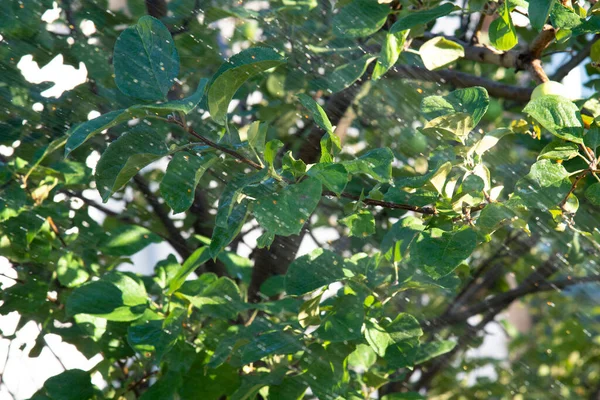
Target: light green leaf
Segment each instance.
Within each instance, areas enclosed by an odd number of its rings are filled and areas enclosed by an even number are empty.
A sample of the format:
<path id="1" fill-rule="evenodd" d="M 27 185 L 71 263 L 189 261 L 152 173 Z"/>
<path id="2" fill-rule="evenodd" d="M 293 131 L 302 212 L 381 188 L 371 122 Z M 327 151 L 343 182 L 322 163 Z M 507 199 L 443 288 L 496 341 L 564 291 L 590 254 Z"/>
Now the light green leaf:
<path id="1" fill-rule="evenodd" d="M 287 294 L 293 296 L 302 295 L 329 284 L 335 282 L 344 278 L 343 264 L 344 260 L 335 253 L 330 251 L 319 248 L 310 253 L 297 258 L 290 265 L 286 274 L 285 283 L 285 289 Z"/>
<path id="2" fill-rule="evenodd" d="M 211 152 L 201 156 L 186 152 L 178 152 L 173 157 L 169 163 L 164 176 L 160 184 L 160 192 L 165 201 L 173 211 L 173 213 L 180 213 L 185 211 L 190 208 L 194 200 L 196 187 L 204 173 L 208 169 L 220 159 Z"/>
<path id="3" fill-rule="evenodd" d="M 397 61 L 404 47 L 408 33 L 406 30 L 395 34 L 387 33 L 384 39 L 380 53 L 373 71 L 372 79 L 376 80 L 383 76 Z"/>
<path id="4" fill-rule="evenodd" d="M 145 16 L 139 19 L 138 23 L 124 30 L 116 41 L 113 60 L 115 71 L 115 80 L 119 89 L 126 95 L 143 100 L 161 100 L 165 98 L 179 72 L 179 57 L 172 37 L 168 29 L 158 20 L 149 16 Z"/>
<path id="5" fill-rule="evenodd" d="M 134 176 L 144 167 L 157 160 L 165 156 L 169 153 L 168 149 L 163 138 L 149 127 L 141 125 L 125 133 L 116 140 L 105 150 L 97 164 L 95 178 L 97 188 L 104 202 L 108 201 L 112 194 L 122 188 Z"/>
<path id="6" fill-rule="evenodd" d="M 98 245 L 103 254 L 113 256 L 130 256 L 142 250 L 152 243 L 159 243 L 163 240 L 159 236 L 145 228 L 137 225 L 121 225 L 107 233 L 107 237 L 101 240 Z"/>
<path id="7" fill-rule="evenodd" d="M 444 96 L 429 96 L 423 99 L 421 103 L 421 112 L 423 116 L 429 120 L 442 116 L 455 113 L 466 113 L 470 114 L 473 120 L 473 126 L 477 125 L 488 109 L 489 103 L 489 97 L 486 89 L 482 87 L 471 87 L 469 88 L 455 90 Z"/>
<path id="8" fill-rule="evenodd" d="M 566 170 L 563 165 L 552 162 L 548 160 L 541 160 L 532 165 L 530 172 L 524 177 L 517 182 L 515 189 L 515 195 L 523 201 L 526 206 L 544 210 L 554 208 L 566 196 L 570 189 L 571 185 L 569 178 L 569 174 Z"/>
<path id="9" fill-rule="evenodd" d="M 426 123 L 424 127 L 420 129 L 423 134 L 437 138 L 457 141 L 464 144 L 469 135 L 475 126 L 472 116 L 469 114 L 460 112 L 441 116 L 433 119 Z"/>
<path id="10" fill-rule="evenodd" d="M 538 157 L 538 160 L 544 159 L 553 160 L 569 160 L 577 156 L 579 149 L 578 145 L 574 143 L 570 142 L 566 142 L 561 140 L 554 140 L 542 149 Z"/>
<path id="11" fill-rule="evenodd" d="M 89 278 L 89 274 L 85 267 L 82 259 L 73 253 L 69 252 L 58 260 L 57 265 L 56 272 L 58 280 L 63 286 L 70 287 L 76 287 L 86 282 Z"/>
<path id="12" fill-rule="evenodd" d="M 419 52 L 425 66 L 429 70 L 435 70 L 447 66 L 460 58 L 464 57 L 464 48 L 459 44 L 440 36 L 429 40 L 420 47 Z"/>
<path id="13" fill-rule="evenodd" d="M 366 237 L 374 234 L 376 229 L 375 225 L 375 221 L 373 216 L 371 212 L 364 210 L 362 210 L 357 213 L 351 215 L 339 220 L 340 223 L 346 226 L 350 229 L 349 235 L 357 237 Z"/>
<path id="14" fill-rule="evenodd" d="M 489 35 L 490 41 L 495 48 L 501 51 L 507 51 L 513 48 L 518 42 L 518 38 L 516 32 L 516 30 L 511 17 L 508 2 L 505 2 L 499 6 L 498 13 L 501 17 L 493 20 L 489 27 Z"/>
<path id="15" fill-rule="evenodd" d="M 223 64 L 217 72 L 208 90 L 208 105 L 210 113 L 214 121 L 222 125 L 226 124 L 227 118 L 227 110 L 230 102 L 237 91 L 245 81 L 260 73 L 284 63 L 286 60 L 273 50 L 268 48 L 255 47 L 243 51 L 235 55 L 227 62 Z"/>
<path id="16" fill-rule="evenodd" d="M 333 133 L 333 127 L 328 117 L 322 107 L 314 100 L 309 96 L 302 93 L 297 96 L 300 102 L 310 113 L 317 125 L 327 132 Z"/>
<path id="17" fill-rule="evenodd" d="M 171 295 L 181 287 L 185 281 L 188 275 L 192 273 L 197 268 L 211 259 L 210 251 L 209 251 L 208 247 L 202 247 L 193 252 L 186 260 L 183 264 L 180 269 L 169 283 L 169 289 L 167 292 L 168 295 Z"/>
<path id="18" fill-rule="evenodd" d="M 364 173 L 381 182 L 387 182 L 391 179 L 392 169 L 391 163 L 393 162 L 394 158 L 393 152 L 388 148 L 380 148 L 369 151 L 358 158 L 350 161 L 344 161 L 342 164 L 350 174 L 355 174 Z"/>
<path id="19" fill-rule="evenodd" d="M 341 140 L 338 136 L 331 132 L 326 132 L 322 137 L 320 141 L 320 147 L 321 153 L 319 163 L 331 163 L 334 161 L 334 157 L 341 151 Z"/>
<path id="20" fill-rule="evenodd" d="M 202 100 L 208 80 L 206 79 L 201 79 L 196 91 L 190 96 L 184 99 L 170 101 L 165 103 L 142 105 L 136 105 L 123 110 L 118 110 L 107 113 L 86 122 L 79 124 L 72 128 L 67 133 L 68 137 L 65 147 L 65 157 L 92 137 L 98 133 L 129 120 L 143 117 L 147 115 L 165 115 L 176 111 L 186 114 L 190 113 L 199 103 Z"/>
<path id="21" fill-rule="evenodd" d="M 69 316 L 80 314 L 90 314 L 112 321 L 129 321 L 141 318 L 147 306 L 147 295 L 143 282 L 132 274 L 117 272 L 110 272 L 99 279 L 88 283 L 74 290 L 68 298 L 66 305 L 66 311 Z"/>
<path id="22" fill-rule="evenodd" d="M 539 32 L 543 27 L 547 20 L 551 10 L 556 0 L 529 0 L 528 13 L 531 24 L 532 27 Z"/>
<path id="23" fill-rule="evenodd" d="M 319 180 L 310 177 L 297 184 L 289 185 L 277 192 L 271 192 L 257 199 L 254 206 L 254 216 L 263 228 L 277 235 L 287 236 L 291 235 L 298 234 L 320 201 L 322 186 Z"/>
<path id="24" fill-rule="evenodd" d="M 585 194 L 586 199 L 595 206 L 600 206 L 600 182 L 599 184 L 598 182 L 591 185 L 586 189 Z"/>
<path id="25" fill-rule="evenodd" d="M 367 370 L 374 365 L 377 360 L 377 355 L 369 345 L 360 344 L 356 346 L 355 351 L 350 354 L 348 358 L 348 364 L 352 367 Z"/>
<path id="26" fill-rule="evenodd" d="M 434 279 L 438 279 L 449 274 L 462 262 L 471 255 L 475 248 L 477 243 L 477 235 L 472 229 L 468 228 L 453 232 L 446 232 L 436 228 L 432 228 L 431 230 L 423 231 L 412 245 L 410 249 L 411 260 L 414 265 L 424 269 L 426 273 Z"/>
<path id="27" fill-rule="evenodd" d="M 336 36 L 342 37 L 355 38 L 368 36 L 376 32 L 382 27 L 385 22 L 387 17 L 391 10 L 388 4 L 380 4 L 376 1 L 366 0 L 351 0 L 348 4 L 342 7 L 332 20 L 333 32 Z"/>
<path id="28" fill-rule="evenodd" d="M 348 172 L 342 164 L 326 163 L 320 163 L 314 165 L 307 171 L 307 175 L 318 179 L 326 188 L 339 195 L 343 192 L 348 182 Z"/>
<path id="29" fill-rule="evenodd" d="M 418 25 L 426 24 L 439 18 L 449 14 L 456 10 L 460 10 L 461 8 L 451 3 L 445 3 L 434 8 L 426 10 L 411 12 L 396 21 L 392 26 L 389 33 L 396 33 L 410 29 Z"/>
<path id="30" fill-rule="evenodd" d="M 571 101 L 564 97 L 557 95 L 546 95 L 537 98 L 529 102 L 523 111 L 533 117 L 537 122 L 554 135 L 562 139 L 576 143 L 583 144 L 583 132 L 584 134 L 583 124 L 578 107 Z"/>

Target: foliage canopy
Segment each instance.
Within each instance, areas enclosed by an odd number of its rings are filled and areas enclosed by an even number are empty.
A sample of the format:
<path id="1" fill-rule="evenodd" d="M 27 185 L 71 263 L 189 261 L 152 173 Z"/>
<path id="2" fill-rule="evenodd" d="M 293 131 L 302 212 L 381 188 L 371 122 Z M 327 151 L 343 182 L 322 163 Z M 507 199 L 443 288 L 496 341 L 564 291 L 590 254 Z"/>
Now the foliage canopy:
<path id="1" fill-rule="evenodd" d="M 3 274 L 0 314 L 19 313 L 18 329 L 33 320 L 42 331 L 28 356 L 39 356 L 46 334 L 57 334 L 87 357 L 101 353 L 103 359 L 89 371 L 70 369 L 47 380 L 31 399 L 322 399 L 540 398 L 552 393 L 561 398 L 590 398 L 600 392 L 599 338 L 597 296 L 600 208 L 600 103 L 595 92 L 600 77 L 600 7 L 594 2 L 523 0 L 450 2 L 398 0 L 275 0 L 267 2 L 192 0 L 124 1 L 124 8 L 110 11 L 106 0 L 62 0 L 58 19 L 46 27 L 40 16 L 54 5 L 48 0 L 4 0 L 0 5 L 0 256 L 10 261 L 10 273 Z M 67 64 L 86 66 L 88 81 L 56 97 L 44 97 L 48 83 L 26 81 L 19 64 L 26 55 L 44 66 L 60 53 Z M 589 80 L 584 84 L 591 97 L 573 100 L 567 93 L 547 93 L 529 100 L 536 84 L 561 79 L 584 62 Z M 501 322 L 508 339 L 509 359 L 467 356 L 465 350 L 481 345 L 487 324 Z M 125 271 L 135 254 L 158 242 L 171 246 L 147 275 Z M 516 302 L 524 304 L 531 329 L 524 329 L 503 312 Z M 315 241 L 313 252 L 298 254 L 302 239 Z M 491 365 L 493 375 L 465 375 Z M 333 232 L 333 239 L 321 243 L 322 232 Z M 92 374 L 105 383 L 102 387 L 92 384 Z M 569 53 L 564 64 L 554 54 Z M 93 22 L 95 32 L 81 29 Z"/>

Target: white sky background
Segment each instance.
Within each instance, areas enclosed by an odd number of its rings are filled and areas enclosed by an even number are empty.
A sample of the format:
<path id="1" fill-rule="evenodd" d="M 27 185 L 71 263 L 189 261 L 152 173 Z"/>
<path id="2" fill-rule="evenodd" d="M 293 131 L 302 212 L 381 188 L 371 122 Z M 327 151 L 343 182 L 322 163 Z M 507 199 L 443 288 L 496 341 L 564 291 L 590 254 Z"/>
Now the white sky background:
<path id="1" fill-rule="evenodd" d="M 26 355 L 33 346 L 39 331 L 35 323 L 31 322 L 18 332 L 9 350 L 9 340 L 0 338 L 0 371 L 3 383 L 0 387 L 0 400 L 7 400 L 12 398 L 7 389 L 18 399 L 27 399 L 40 387 L 46 379 L 63 371 L 62 364 L 69 369 L 74 368 L 88 370 L 102 360 L 100 354 L 89 361 L 77 351 L 75 347 L 61 341 L 58 335 L 46 335 L 45 340 L 52 350 L 45 347 L 38 358 L 30 358 Z M 32 83 L 40 83 L 46 81 L 55 82 L 54 86 L 41 94 L 46 97 L 60 97 L 64 91 L 70 90 L 86 81 L 87 71 L 85 64 L 81 62 L 78 68 L 63 64 L 63 56 L 59 54 L 47 65 L 40 67 L 31 56 L 24 56 L 17 65 L 25 78 Z M 172 250 L 168 243 L 151 244 L 133 257 L 134 265 L 124 265 L 118 269 L 147 274 L 151 274 L 157 261 L 165 258 Z M 487 335 L 481 348 L 468 350 L 467 355 L 471 357 L 487 356 L 501 358 L 507 357 L 507 338 L 497 323 L 491 323 L 486 327 Z M 591 90 L 582 87 L 582 81 L 586 73 L 582 65 L 575 69 L 562 81 L 574 99 L 591 95 Z M 13 335 L 19 316 L 14 313 L 7 316 L 0 316 L 0 331 L 7 335 Z M 337 232 L 334 228 L 319 228 L 312 231 L 317 239 L 322 243 L 339 238 Z M 67 27 L 51 23 L 60 15 L 60 10 L 55 4 L 54 8 L 45 13 L 42 19 L 49 24 L 49 29 L 60 31 Z M 458 26 L 458 18 L 449 18 L 442 24 L 436 24 L 437 32 L 451 34 Z M 260 233 L 257 229 L 246 237 L 246 246 L 241 246 L 241 256 L 248 256 Z M 299 256 L 308 253 L 319 246 L 306 234 L 299 251 Z M 555 54 L 546 66 L 549 71 L 565 62 L 569 55 Z M 0 257 L 0 274 L 16 277 L 16 273 L 5 258 Z M 470 381 L 474 381 L 476 376 L 494 377 L 494 370 L 485 368 L 468 374 Z M 84 21 L 80 28 L 88 37 L 96 31 L 91 21 Z M 96 190 L 86 190 L 85 194 L 95 201 L 102 202 Z M 103 220 L 103 214 L 90 208 L 90 216 L 99 222 Z M 124 206 L 117 201 L 110 200 L 108 207 L 118 211 Z M 528 22 L 524 17 L 513 13 L 513 17 L 517 25 Z M 0 281 L 6 288 L 15 282 L 0 276 Z M 120 0 L 109 0 L 111 9 L 119 8 Z M 98 373 L 93 379 L 93 383 L 101 387 L 103 383 Z M 11 149 L 1 145 L 0 152 L 11 154 Z M 225 20 L 223 33 L 232 31 Z M 97 162 L 98 157 L 89 161 Z M 24 349 L 20 349 L 21 345 L 27 345 Z"/>

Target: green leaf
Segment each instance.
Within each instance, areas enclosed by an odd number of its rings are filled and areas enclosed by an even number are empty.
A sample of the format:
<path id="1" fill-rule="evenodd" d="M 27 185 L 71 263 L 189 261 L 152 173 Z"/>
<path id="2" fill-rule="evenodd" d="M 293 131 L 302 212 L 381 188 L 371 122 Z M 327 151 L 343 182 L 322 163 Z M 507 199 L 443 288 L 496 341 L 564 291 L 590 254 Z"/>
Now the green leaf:
<path id="1" fill-rule="evenodd" d="M 371 235 L 375 233 L 376 229 L 375 224 L 375 220 L 371 212 L 364 210 L 362 210 L 357 213 L 351 215 L 339 220 L 340 223 L 346 226 L 350 229 L 349 235 L 356 237 L 366 237 Z"/>
<path id="2" fill-rule="evenodd" d="M 591 185 L 586 189 L 585 194 L 586 199 L 595 206 L 600 206 L 600 182 L 599 184 L 598 182 Z"/>
<path id="3" fill-rule="evenodd" d="M 235 319 L 237 315 L 244 307 L 240 291 L 237 285 L 230 279 L 226 277 L 222 277 L 218 278 L 215 274 L 209 273 L 204 273 L 198 279 L 185 281 L 175 295 L 187 299 L 203 315 L 208 315 L 217 318 Z"/>
<path id="4" fill-rule="evenodd" d="M 280 149 L 284 147 L 284 143 L 277 139 L 274 139 L 268 142 L 267 141 L 265 148 L 263 156 L 268 165 L 271 172 L 274 173 L 275 169 L 275 162 L 278 153 Z"/>
<path id="5" fill-rule="evenodd" d="M 464 57 L 464 48 L 459 44 L 440 36 L 429 40 L 422 45 L 419 50 L 419 54 L 421 57 L 425 66 L 429 70 L 435 70 L 447 66 L 460 58 Z"/>
<path id="6" fill-rule="evenodd" d="M 297 336 L 295 336 L 291 333 L 280 331 L 275 331 L 273 332 L 265 333 L 259 336 L 245 346 L 242 355 L 242 359 L 241 361 L 243 365 L 258 361 L 263 358 L 275 354 L 292 354 L 304 349 L 304 346 Z"/>
<path id="7" fill-rule="evenodd" d="M 517 182 L 515 189 L 515 195 L 523 201 L 527 207 L 545 210 L 553 208 L 566 196 L 570 189 L 571 185 L 569 178 L 569 174 L 561 164 L 553 163 L 548 160 L 541 160 L 532 165 L 530 172 L 524 177 Z"/>
<path id="8" fill-rule="evenodd" d="M 457 141 L 464 144 L 469 135 L 475 126 L 473 118 L 470 114 L 460 112 L 437 117 L 426 123 L 424 127 L 420 129 L 423 134 L 440 139 Z"/>
<path id="9" fill-rule="evenodd" d="M 547 20 L 551 10 L 556 0 L 529 0 L 528 13 L 531 24 L 532 27 L 539 32 L 543 27 Z"/>
<path id="10" fill-rule="evenodd" d="M 232 98 L 245 81 L 260 73 L 284 63 L 286 60 L 273 50 L 268 48 L 255 47 L 243 51 L 230 58 L 230 60 L 222 65 L 215 75 L 208 91 L 208 105 L 211 116 L 216 123 L 223 125 L 227 122 L 227 109 Z"/>
<path id="11" fill-rule="evenodd" d="M 322 300 L 322 296 L 323 292 L 320 294 L 308 300 L 302 304 L 298 313 L 298 322 L 302 328 L 306 328 L 312 325 L 316 326 L 321 324 L 320 312 L 320 303 Z"/>
<path id="12" fill-rule="evenodd" d="M 104 202 L 108 201 L 112 194 L 122 188 L 134 176 L 144 167 L 157 160 L 167 155 L 169 151 L 165 143 L 163 138 L 149 127 L 141 125 L 125 133 L 116 140 L 105 150 L 97 164 L 95 178 L 97 188 Z"/>
<path id="13" fill-rule="evenodd" d="M 579 149 L 577 144 L 571 142 L 567 142 L 560 140 L 554 140 L 542 149 L 538 157 L 538 160 L 544 159 L 553 160 L 569 160 L 577 156 Z"/>
<path id="14" fill-rule="evenodd" d="M 361 337 L 361 328 L 363 324 L 364 314 L 363 302 L 358 296 L 352 295 L 344 295 L 335 299 L 330 311 L 323 317 L 323 321 L 319 328 L 315 332 L 316 336 L 323 340 L 334 342 L 341 342 L 356 339 Z"/>
<path id="15" fill-rule="evenodd" d="M 326 132 L 322 137 L 320 141 L 320 147 L 321 153 L 319 163 L 331 163 L 334 161 L 334 157 L 341 151 L 341 139 L 335 134 L 330 132 Z"/>
<path id="16" fill-rule="evenodd" d="M 126 95 L 143 100 L 161 100 L 165 98 L 179 72 L 179 57 L 172 37 L 168 29 L 158 20 L 149 16 L 145 16 L 139 19 L 138 23 L 124 30 L 119 37 L 115 45 L 113 62 L 115 70 L 115 81 L 119 89 Z"/>
<path id="17" fill-rule="evenodd" d="M 377 354 L 382 357 L 384 357 L 388 346 L 393 343 L 393 340 L 383 327 L 380 326 L 375 319 L 371 318 L 365 322 L 364 333 L 365 338 L 367 342 L 375 352 Z"/>
<path id="18" fill-rule="evenodd" d="M 562 139 L 576 143 L 583 144 L 583 132 L 584 134 L 583 124 L 578 107 L 571 101 L 564 97 L 557 95 L 544 95 L 529 102 L 523 111 L 532 117 L 547 130 L 554 135 Z"/>
<path id="19" fill-rule="evenodd" d="M 377 58 L 369 54 L 366 54 L 358 59 L 343 65 L 336 68 L 324 78 L 318 80 L 315 84 L 321 89 L 334 93 L 339 92 L 349 87 L 361 77 L 366 71 L 369 64 Z"/>
<path id="20" fill-rule="evenodd" d="M 591 148 L 594 153 L 600 145 L 600 126 L 596 123 L 594 123 L 587 132 L 584 137 L 584 142 L 587 147 Z"/>
<path id="21" fill-rule="evenodd" d="M 107 233 L 107 237 L 100 241 L 99 247 L 103 254 L 113 256 L 129 256 L 139 252 L 152 243 L 159 243 L 163 240 L 159 236 L 145 228 L 137 225 L 121 225 L 112 231 Z"/>
<path id="22" fill-rule="evenodd" d="M 266 137 L 268 129 L 268 124 L 258 121 L 254 121 L 250 126 L 247 132 L 247 136 L 248 144 L 258 153 L 263 153 L 265 148 Z"/>
<path id="23" fill-rule="evenodd" d="M 88 280 L 90 276 L 84 265 L 83 260 L 72 252 L 70 252 L 58 259 L 56 271 L 57 277 L 61 285 L 68 287 L 76 287 L 82 284 Z"/>
<path id="24" fill-rule="evenodd" d="M 314 165 L 307 171 L 307 175 L 318 179 L 329 190 L 330 190 L 339 196 L 343 192 L 348 182 L 348 172 L 342 164 L 326 163 L 320 163 Z"/>
<path id="25" fill-rule="evenodd" d="M 486 234 L 490 234 L 497 230 L 504 221 L 512 219 L 515 215 L 514 211 L 502 203 L 490 203 L 482 210 L 476 224 L 481 233 Z"/>
<path id="26" fill-rule="evenodd" d="M 204 173 L 208 169 L 220 159 L 217 156 L 211 153 L 200 156 L 186 152 L 178 152 L 173 157 L 169 163 L 164 176 L 160 184 L 160 192 L 165 201 L 173 211 L 173 213 L 180 213 L 185 211 L 190 208 L 193 203 L 195 195 L 196 187 Z"/>
<path id="27" fill-rule="evenodd" d="M 565 6 L 559 2 L 555 2 L 552 9 L 550 16 L 551 22 L 553 27 L 558 29 L 565 30 L 570 30 L 575 28 L 582 24 L 583 19 L 579 17 L 575 11 L 571 8 Z"/>
<path id="28" fill-rule="evenodd" d="M 218 400 L 225 396 L 232 394 L 240 384 L 240 376 L 237 369 L 227 364 L 222 365 L 217 368 L 206 368 L 203 353 L 200 353 L 188 372 L 184 377 L 182 387 L 178 390 L 182 400 L 195 400 L 199 399 L 206 400 Z"/>
<path id="29" fill-rule="evenodd" d="M 310 113 L 313 119 L 317 124 L 320 127 L 327 132 L 333 133 L 333 127 L 328 117 L 322 107 L 314 100 L 309 96 L 302 93 L 297 96 L 300 102 Z"/>
<path id="30" fill-rule="evenodd" d="M 516 30 L 511 17 L 508 2 L 505 2 L 499 6 L 498 13 L 501 17 L 493 20 L 489 27 L 489 36 L 491 44 L 497 49 L 501 51 L 507 51 L 513 48 L 518 42 Z"/>
<path id="31" fill-rule="evenodd" d="M 248 186 L 256 184 L 262 181 L 268 175 L 269 171 L 266 167 L 264 169 L 253 174 L 249 175 L 241 175 L 236 177 L 228 183 L 220 197 L 219 200 L 215 225 L 219 227 L 226 228 L 228 227 L 228 220 L 230 215 L 236 204 L 238 204 L 243 190 Z"/>
<path id="32" fill-rule="evenodd" d="M 210 256 L 213 258 L 217 257 L 222 250 L 239 234 L 246 220 L 248 213 L 248 201 L 244 201 L 236 205 L 235 205 L 227 220 L 227 227 L 216 226 L 214 227 L 209 248 L 210 250 Z"/>
<path id="33" fill-rule="evenodd" d="M 381 397 L 381 400 L 426 400 L 426 397 L 416 392 L 406 392 L 404 393 L 392 393 Z"/>
<path id="34" fill-rule="evenodd" d="M 388 324 L 385 328 L 394 342 L 397 342 L 409 339 L 413 339 L 421 337 L 424 333 L 415 317 L 407 313 L 399 313 L 392 322 Z"/>
<path id="35" fill-rule="evenodd" d="M 377 354 L 373 350 L 371 346 L 363 344 L 356 345 L 355 351 L 351 353 L 348 359 L 348 364 L 352 367 L 367 370 L 374 365 L 377 360 Z"/>
<path id="36" fill-rule="evenodd" d="M 287 236 L 298 234 L 316 207 L 320 200 L 321 196 L 322 186 L 319 180 L 310 177 L 297 184 L 291 184 L 276 192 L 270 192 L 256 200 L 254 207 L 254 216 L 263 228 L 277 235 Z"/>
<path id="37" fill-rule="evenodd" d="M 268 231 L 266 231 L 261 234 L 257 240 L 257 247 L 260 248 L 270 248 L 270 247 L 273 242 L 275 238 L 274 234 Z"/>
<path id="38" fill-rule="evenodd" d="M 161 360 L 164 355 L 174 346 L 182 330 L 182 324 L 185 312 L 183 309 L 176 309 L 170 313 L 168 317 L 164 319 L 154 312 L 146 311 L 145 318 L 140 318 L 127 328 L 127 340 L 129 344 L 135 351 L 140 353 L 144 356 L 148 353 L 155 353 L 156 359 Z"/>
<path id="39" fill-rule="evenodd" d="M 397 20 L 392 26 L 389 33 L 397 33 L 414 27 L 418 25 L 426 24 L 450 13 L 456 10 L 460 10 L 461 8 L 451 3 L 445 3 L 434 8 L 415 12 L 411 12 L 405 16 Z"/>
<path id="40" fill-rule="evenodd" d="M 358 158 L 350 161 L 344 161 L 342 164 L 350 174 L 355 174 L 364 173 L 381 182 L 387 182 L 391 179 L 392 169 L 391 163 L 393 162 L 394 158 L 393 152 L 388 148 L 380 148 L 369 151 Z"/>
<path id="41" fill-rule="evenodd" d="M 163 115 L 174 112 L 180 112 L 188 115 L 199 103 L 202 100 L 208 80 L 206 79 L 201 79 L 196 91 L 190 96 L 184 99 L 170 101 L 165 103 L 142 105 L 136 105 L 123 110 L 118 110 L 107 113 L 86 122 L 77 125 L 70 129 L 67 133 L 68 138 L 65 146 L 65 157 L 92 137 L 98 133 L 129 120 L 143 117 L 147 115 Z"/>
<path id="42" fill-rule="evenodd" d="M 436 228 L 432 228 L 431 230 L 423 231 L 412 245 L 410 251 L 412 264 L 424 269 L 426 273 L 434 279 L 438 279 L 449 274 L 462 262 L 471 255 L 475 248 L 477 243 L 477 235 L 473 230 L 468 228 L 453 232 L 446 232 Z"/>
<path id="43" fill-rule="evenodd" d="M 71 316 L 78 314 L 91 314 L 112 321 L 131 321 L 140 318 L 143 314 L 147 305 L 147 296 L 145 288 L 142 282 L 132 274 L 117 272 L 110 272 L 99 279 L 88 283 L 74 290 L 67 299 L 66 308 L 67 314 Z"/>
<path id="44" fill-rule="evenodd" d="M 372 79 L 376 80 L 383 76 L 397 61 L 404 47 L 407 36 L 407 32 L 400 32 L 393 34 L 388 32 L 385 37 L 382 46 L 377 62 L 373 71 Z"/>
<path id="45" fill-rule="evenodd" d="M 380 30 L 385 22 L 391 10 L 388 4 L 380 4 L 376 1 L 366 0 L 352 0 L 340 9 L 338 13 L 334 15 L 332 23 L 334 35 L 341 37 L 355 38 L 368 36 Z"/>
<path id="46" fill-rule="evenodd" d="M 425 229 L 425 227 L 421 220 L 411 217 L 407 217 L 399 220 L 386 232 L 381 244 L 381 250 L 390 260 L 395 262 L 399 261 L 406 256 L 409 247 L 418 234 Z M 389 258 L 387 255 L 389 251 Z"/>
<path id="47" fill-rule="evenodd" d="M 487 111 L 490 100 L 486 89 L 482 87 L 472 87 L 468 88 L 455 90 L 444 96 L 429 96 L 423 99 L 421 103 L 421 112 L 424 117 L 429 120 L 439 117 L 455 113 L 466 113 L 470 114 L 473 120 L 473 125 L 476 126 Z"/>
<path id="48" fill-rule="evenodd" d="M 419 348 L 415 362 L 415 364 L 420 364 L 425 362 L 431 359 L 439 356 L 449 352 L 456 346 L 456 342 L 451 341 L 447 340 L 438 341 L 422 344 Z"/>
<path id="49" fill-rule="evenodd" d="M 47 379 L 44 383 L 43 388 L 51 400 L 79 400 L 90 399 L 94 397 L 95 391 L 94 387 L 91 382 L 91 378 L 88 372 L 78 369 L 70 369 Z"/>
<path id="50" fill-rule="evenodd" d="M 319 248 L 310 253 L 297 258 L 290 265 L 286 274 L 285 283 L 285 289 L 287 294 L 293 296 L 299 296 L 342 279 L 345 277 L 343 268 L 344 260 L 334 252 Z"/>
<path id="51" fill-rule="evenodd" d="M 167 293 L 169 296 L 176 291 L 182 286 L 186 279 L 189 274 L 190 274 L 201 265 L 207 262 L 211 257 L 208 247 L 202 247 L 193 252 L 186 260 L 181 267 L 181 268 L 169 283 L 169 289 Z"/>

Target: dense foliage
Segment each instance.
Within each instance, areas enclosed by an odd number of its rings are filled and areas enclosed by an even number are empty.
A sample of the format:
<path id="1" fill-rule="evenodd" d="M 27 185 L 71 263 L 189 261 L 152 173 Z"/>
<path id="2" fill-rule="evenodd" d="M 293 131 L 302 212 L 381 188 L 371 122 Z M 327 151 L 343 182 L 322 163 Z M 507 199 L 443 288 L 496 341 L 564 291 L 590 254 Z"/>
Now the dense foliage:
<path id="1" fill-rule="evenodd" d="M 0 8 L 0 253 L 13 266 L 2 287 L 0 314 L 19 313 L 19 328 L 34 320 L 42 331 L 28 355 L 35 358 L 45 345 L 44 335 L 57 334 L 89 358 L 100 353 L 103 359 L 91 371 L 68 370 L 48 380 L 33 399 L 326 399 L 591 398 L 600 392 L 600 358 L 597 298 L 600 190 L 597 149 L 600 144 L 600 102 L 595 98 L 571 99 L 561 85 L 550 84 L 530 95 L 538 83 L 560 80 L 584 62 L 589 79 L 584 86 L 593 92 L 600 78 L 600 8 L 593 2 L 525 0 L 447 2 L 399 0 L 276 0 L 257 2 L 214 0 L 127 0 L 123 8 L 110 10 L 104 0 L 2 0 Z M 18 66 L 26 55 L 44 66 L 61 53 L 66 64 L 85 65 L 88 81 L 55 98 L 41 95 L 52 85 L 27 81 Z M 509 358 L 473 357 L 464 351 L 481 344 L 487 325 L 500 322 L 509 339 Z M 152 243 L 171 245 L 149 276 L 122 271 L 132 257 Z M 519 301 L 532 328 L 516 327 L 503 312 Z M 317 250 L 297 256 L 301 240 L 314 240 Z M 47 25 L 40 15 L 58 5 L 59 19 Z M 99 374 L 105 385 L 92 385 L 90 376 Z M 334 239 L 320 243 L 323 232 L 334 233 Z M 487 365 L 489 374 L 470 375 Z"/>

